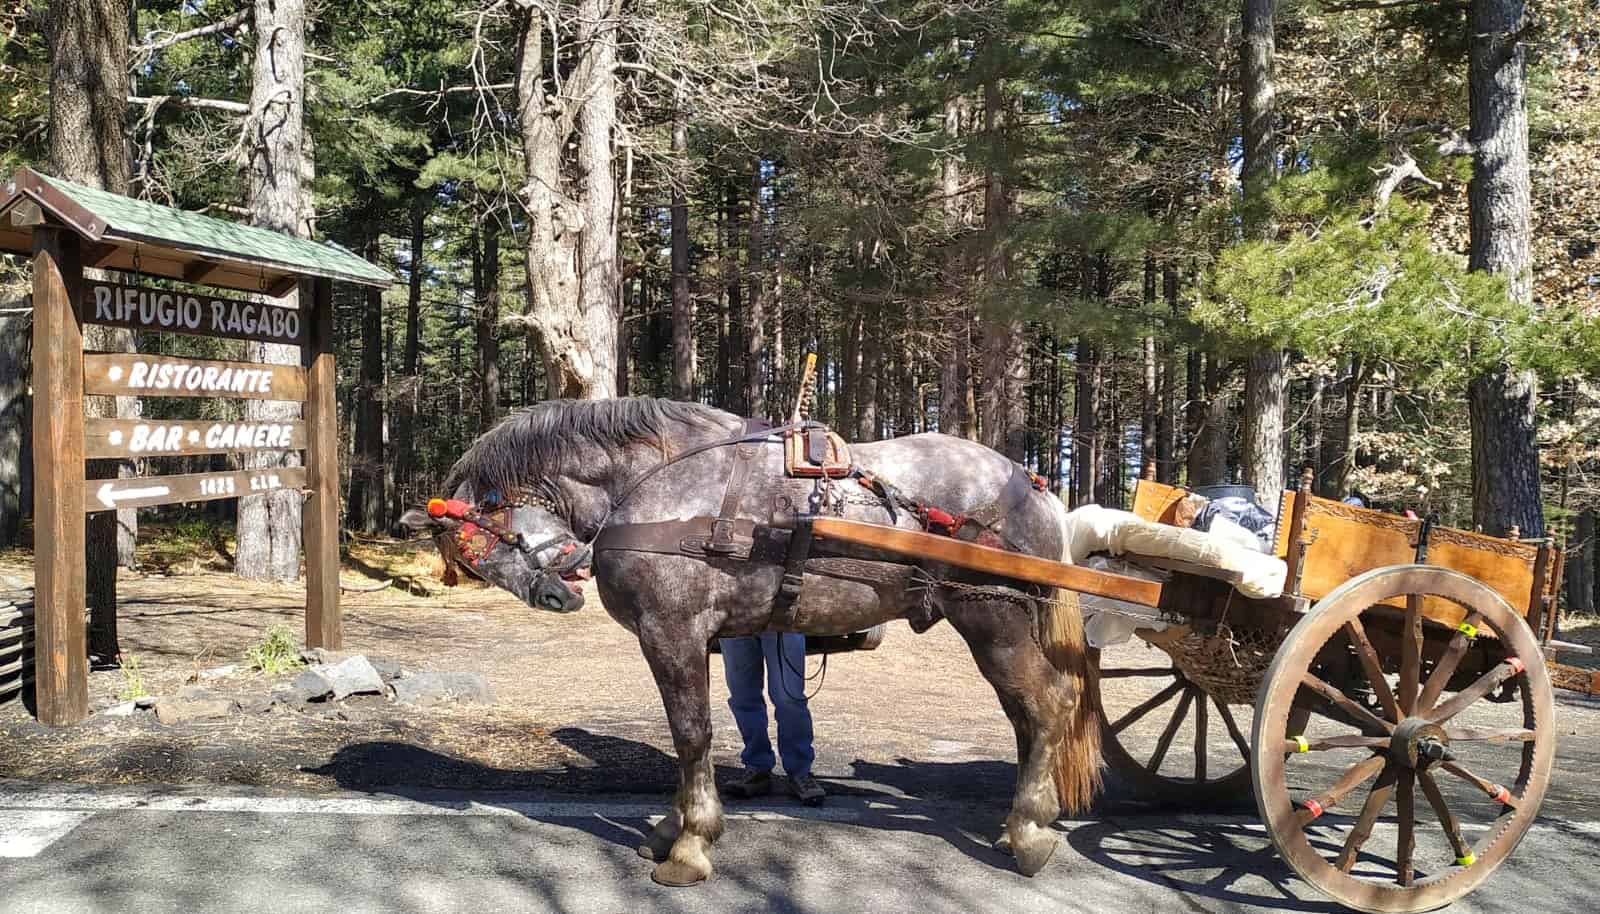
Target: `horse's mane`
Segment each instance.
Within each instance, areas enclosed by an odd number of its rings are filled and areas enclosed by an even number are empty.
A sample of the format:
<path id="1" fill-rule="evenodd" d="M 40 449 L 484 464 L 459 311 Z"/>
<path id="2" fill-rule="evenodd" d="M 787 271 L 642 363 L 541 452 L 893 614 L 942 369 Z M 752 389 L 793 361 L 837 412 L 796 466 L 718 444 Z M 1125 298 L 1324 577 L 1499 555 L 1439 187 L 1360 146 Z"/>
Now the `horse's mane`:
<path id="1" fill-rule="evenodd" d="M 714 429 L 734 418 L 730 413 L 702 404 L 647 397 L 634 397 L 602 400 L 556 400 L 541 402 L 508 416 L 481 437 L 458 459 L 448 475 L 445 492 L 453 492 L 462 482 L 471 481 L 479 492 L 493 488 L 506 493 L 543 485 L 545 477 L 573 447 L 586 442 L 609 452 L 642 442 L 664 449 L 674 425 L 685 432 Z"/>

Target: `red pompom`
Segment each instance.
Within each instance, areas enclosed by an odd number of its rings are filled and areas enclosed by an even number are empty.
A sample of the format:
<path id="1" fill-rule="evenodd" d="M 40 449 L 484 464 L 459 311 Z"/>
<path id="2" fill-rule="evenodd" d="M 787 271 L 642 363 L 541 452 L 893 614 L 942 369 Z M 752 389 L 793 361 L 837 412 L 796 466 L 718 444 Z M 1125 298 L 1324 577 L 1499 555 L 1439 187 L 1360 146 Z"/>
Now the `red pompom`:
<path id="1" fill-rule="evenodd" d="M 441 518 L 447 513 L 447 504 L 445 500 L 440 498 L 431 498 L 427 504 L 427 511 L 430 516 L 434 518 Z"/>

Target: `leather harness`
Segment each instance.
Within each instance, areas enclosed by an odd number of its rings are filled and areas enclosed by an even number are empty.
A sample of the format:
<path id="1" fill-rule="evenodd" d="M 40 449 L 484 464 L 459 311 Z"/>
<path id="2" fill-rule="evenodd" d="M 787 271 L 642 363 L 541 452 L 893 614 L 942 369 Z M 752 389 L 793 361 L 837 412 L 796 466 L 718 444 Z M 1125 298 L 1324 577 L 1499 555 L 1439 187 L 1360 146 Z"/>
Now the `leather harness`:
<path id="1" fill-rule="evenodd" d="M 683 520 L 604 525 L 591 545 L 596 552 L 614 550 L 682 556 L 701 560 L 720 559 L 782 565 L 783 573 L 768 621 L 768 630 L 793 631 L 807 563 L 812 557 L 814 541 L 810 522 L 800 515 L 790 530 L 738 516 L 765 447 L 775 442 L 760 437 L 764 433 L 797 432 L 805 435 L 808 445 L 826 440 L 826 427 L 817 422 L 775 429 L 763 420 L 746 419 L 742 437 L 718 442 L 711 446 L 734 445 L 734 456 L 717 515 L 699 516 Z M 1020 508 L 1035 488 L 1026 470 L 1014 463 L 1012 472 L 997 500 L 956 519 L 949 534 L 971 540 L 987 538 L 1003 548 L 1015 548 L 997 529 L 1004 516 Z M 893 503 L 914 504 L 884 483 L 852 465 L 852 471 L 879 487 L 885 506 L 893 513 Z M 924 511 L 924 523 L 934 514 L 949 518 L 948 513 Z M 710 447 L 703 447 L 676 456 L 674 461 Z M 779 497 L 780 506 L 789 500 Z"/>

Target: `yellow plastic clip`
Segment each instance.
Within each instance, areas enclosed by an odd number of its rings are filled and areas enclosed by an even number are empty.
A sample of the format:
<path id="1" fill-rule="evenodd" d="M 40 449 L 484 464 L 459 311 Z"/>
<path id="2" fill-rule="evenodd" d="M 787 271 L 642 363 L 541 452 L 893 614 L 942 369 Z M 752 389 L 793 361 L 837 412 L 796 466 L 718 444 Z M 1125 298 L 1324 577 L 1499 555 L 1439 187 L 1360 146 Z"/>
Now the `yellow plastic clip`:
<path id="1" fill-rule="evenodd" d="M 1473 639 L 1477 637 L 1478 631 L 1477 627 L 1466 622 L 1462 622 L 1455 627 L 1468 639 Z"/>
<path id="2" fill-rule="evenodd" d="M 1297 752 L 1302 753 L 1310 752 L 1309 744 L 1304 735 L 1294 737 L 1297 748 Z"/>
<path id="3" fill-rule="evenodd" d="M 1466 855 L 1456 858 L 1455 863 L 1459 866 L 1471 866 L 1475 861 L 1475 854 L 1468 852 Z"/>

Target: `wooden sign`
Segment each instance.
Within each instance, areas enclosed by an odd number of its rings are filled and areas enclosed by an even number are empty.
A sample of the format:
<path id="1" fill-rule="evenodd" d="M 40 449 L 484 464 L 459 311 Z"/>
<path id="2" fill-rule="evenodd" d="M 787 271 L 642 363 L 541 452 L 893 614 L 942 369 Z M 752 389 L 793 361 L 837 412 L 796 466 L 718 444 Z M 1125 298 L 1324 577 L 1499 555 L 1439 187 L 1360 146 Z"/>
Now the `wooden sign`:
<path id="1" fill-rule="evenodd" d="M 84 394 L 131 396 L 224 397 L 294 401 L 306 401 L 307 382 L 305 370 L 297 367 L 126 354 L 89 354 L 84 356 Z"/>
<path id="2" fill-rule="evenodd" d="M 305 343 L 308 326 L 301 310 L 245 300 L 224 298 L 189 292 L 85 280 L 81 301 L 81 319 L 86 322 L 143 330 L 301 345 Z"/>
<path id="3" fill-rule="evenodd" d="M 85 456 L 89 459 L 192 455 L 265 450 L 301 450 L 308 447 L 305 422 L 261 422 L 94 419 L 86 419 Z"/>
<path id="4" fill-rule="evenodd" d="M 305 487 L 307 476 L 305 467 L 285 467 L 271 469 L 114 479 L 92 479 L 85 482 L 85 507 L 87 512 L 239 497 L 287 488 L 300 489 Z"/>

